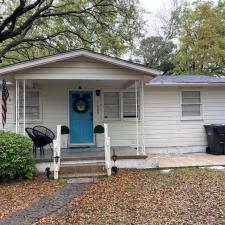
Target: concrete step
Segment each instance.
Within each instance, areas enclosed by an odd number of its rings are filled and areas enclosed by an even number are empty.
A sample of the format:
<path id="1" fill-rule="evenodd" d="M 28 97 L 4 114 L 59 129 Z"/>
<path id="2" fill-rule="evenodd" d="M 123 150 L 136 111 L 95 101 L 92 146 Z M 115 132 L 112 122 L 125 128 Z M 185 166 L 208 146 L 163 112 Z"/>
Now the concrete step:
<path id="1" fill-rule="evenodd" d="M 81 177 L 92 177 L 105 176 L 106 174 L 105 166 L 104 163 L 80 163 L 78 164 L 61 164 L 59 174 L 60 178 L 64 178 Z"/>
<path id="2" fill-rule="evenodd" d="M 95 178 L 107 176 L 107 173 L 103 172 L 104 173 L 87 173 L 77 174 L 79 173 L 74 174 L 70 173 L 72 174 L 62 174 L 61 173 L 60 178 L 64 179 L 77 178 Z"/>

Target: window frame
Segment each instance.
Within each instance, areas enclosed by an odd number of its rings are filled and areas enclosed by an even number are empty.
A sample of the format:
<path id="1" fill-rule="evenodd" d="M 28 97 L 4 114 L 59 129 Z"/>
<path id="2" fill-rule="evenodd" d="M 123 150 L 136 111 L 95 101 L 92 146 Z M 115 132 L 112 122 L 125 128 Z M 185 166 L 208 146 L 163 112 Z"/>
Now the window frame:
<path id="1" fill-rule="evenodd" d="M 202 103 L 202 91 L 198 89 L 199 90 L 193 89 L 184 89 L 180 91 L 180 119 L 184 121 L 187 120 L 203 120 L 203 116 Z M 199 92 L 200 99 L 200 103 L 183 103 L 183 97 L 182 99 L 183 92 Z M 198 116 L 183 116 L 183 105 L 199 105 L 200 111 L 200 115 Z"/>
<path id="2" fill-rule="evenodd" d="M 102 91 L 102 120 L 105 121 L 120 121 L 121 119 L 121 92 L 118 90 L 104 90 L 106 91 Z M 118 93 L 119 99 L 119 117 L 117 118 L 105 118 L 105 110 L 104 103 L 105 103 L 104 99 L 105 93 Z"/>
<path id="3" fill-rule="evenodd" d="M 43 118 L 43 115 L 42 115 L 42 97 L 41 97 L 41 92 L 40 89 L 26 89 L 26 95 L 25 98 L 26 98 L 28 92 L 38 92 L 39 93 L 39 118 L 38 119 L 27 119 L 27 117 L 25 118 L 25 122 L 29 124 L 37 124 L 37 123 L 41 123 Z M 23 118 L 20 119 L 18 119 L 18 122 L 20 124 L 23 123 Z M 15 98 L 15 109 L 16 109 L 16 98 Z M 23 91 L 22 91 L 22 96 L 23 96 Z M 19 108 L 21 109 L 20 107 L 21 107 L 21 104 Z M 15 110 L 15 114 L 16 114 L 16 110 Z M 15 115 L 15 119 L 16 119 L 16 115 Z M 22 107 L 23 107 L 23 104 L 22 104 Z M 24 101 L 22 100 L 22 102 Z M 17 96 L 15 95 L 15 96 Z M 21 97 L 21 96 L 20 96 Z M 23 99 L 23 98 L 22 98 Z M 26 104 L 26 103 L 25 104 Z"/>
<path id="4" fill-rule="evenodd" d="M 102 90 L 102 121 L 135 121 L 136 119 L 136 117 L 127 118 L 123 116 L 124 108 L 123 110 L 124 104 L 124 98 L 123 93 L 130 92 L 134 92 L 132 91 L 127 91 L 115 89 L 111 89 L 113 90 Z M 120 114 L 119 118 L 105 118 L 104 103 L 104 94 L 108 92 L 115 92 L 119 93 L 119 116 Z M 138 102 L 139 100 L 138 109 L 138 119 L 139 121 L 141 120 L 140 113 L 141 115 L 140 100 L 140 93 L 138 93 Z"/>
<path id="5" fill-rule="evenodd" d="M 137 113 L 138 115 L 134 117 L 124 117 L 124 93 L 128 93 L 130 92 L 135 93 L 135 90 L 134 92 L 132 91 L 123 91 L 121 92 L 122 94 L 122 98 L 121 102 L 122 100 L 121 111 L 121 120 L 128 121 L 135 121 L 136 119 L 137 118 L 138 118 L 139 122 L 140 120 L 140 116 L 141 112 L 140 103 L 141 101 L 140 96 L 140 92 L 139 90 L 137 94 L 138 102 L 138 106 Z M 136 109 L 136 95 L 135 97 L 135 111 Z M 135 113 L 136 115 L 136 110 Z"/>

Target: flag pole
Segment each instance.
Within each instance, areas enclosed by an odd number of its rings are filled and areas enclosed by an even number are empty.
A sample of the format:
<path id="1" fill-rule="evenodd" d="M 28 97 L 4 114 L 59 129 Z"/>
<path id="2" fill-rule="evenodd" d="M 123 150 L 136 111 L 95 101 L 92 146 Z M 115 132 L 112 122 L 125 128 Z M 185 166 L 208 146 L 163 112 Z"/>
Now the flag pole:
<path id="1" fill-rule="evenodd" d="M 3 131 L 4 131 L 6 123 L 7 113 L 7 100 L 9 96 L 9 94 L 6 81 L 3 77 L 2 84 L 2 119 Z"/>

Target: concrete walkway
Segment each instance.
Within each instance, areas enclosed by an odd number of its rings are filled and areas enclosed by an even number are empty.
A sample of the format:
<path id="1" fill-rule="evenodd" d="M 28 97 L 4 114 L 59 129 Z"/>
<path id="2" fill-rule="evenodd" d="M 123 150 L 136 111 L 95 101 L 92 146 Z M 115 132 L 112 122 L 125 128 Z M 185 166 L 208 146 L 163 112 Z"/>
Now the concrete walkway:
<path id="1" fill-rule="evenodd" d="M 158 164 L 159 169 L 160 168 L 168 168 L 187 167 L 192 167 L 211 166 L 225 166 L 225 155 L 214 155 L 203 153 L 194 153 L 192 154 L 177 154 L 157 155 L 153 155 L 148 157 L 148 159 L 153 161 Z"/>
<path id="2" fill-rule="evenodd" d="M 39 201 L 32 204 L 28 207 L 24 209 L 17 211 L 8 217 L 2 220 L 0 220 L 0 225 L 29 225 L 37 221 L 42 218 L 55 213 L 60 212 L 66 204 L 67 204 L 74 198 L 80 195 L 88 189 L 92 183 L 96 182 L 95 180 L 91 179 L 92 180 L 84 179 L 71 179 L 64 187 L 58 190 L 52 194 L 39 200 Z"/>

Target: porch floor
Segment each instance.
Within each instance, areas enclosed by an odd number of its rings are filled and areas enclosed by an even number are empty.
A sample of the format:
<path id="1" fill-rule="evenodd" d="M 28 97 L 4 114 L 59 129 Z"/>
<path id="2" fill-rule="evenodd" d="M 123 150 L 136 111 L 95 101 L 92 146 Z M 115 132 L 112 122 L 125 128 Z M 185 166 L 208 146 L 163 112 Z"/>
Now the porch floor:
<path id="1" fill-rule="evenodd" d="M 80 147 L 62 149 L 61 154 L 61 161 L 71 161 L 90 160 L 103 160 L 105 159 L 105 155 L 104 148 L 98 148 L 94 146 L 95 147 L 90 146 L 92 147 L 86 147 L 78 148 Z M 119 159 L 145 159 L 148 157 L 144 155 L 137 155 L 137 151 L 135 148 L 131 147 L 117 147 L 119 146 L 113 147 L 112 145 L 111 150 L 111 155 L 113 155 L 114 151 L 118 158 Z M 40 153 L 37 149 L 37 153 L 36 158 L 34 155 L 33 157 L 36 163 L 47 162 L 53 161 L 52 160 L 52 154 L 50 149 L 45 149 L 45 154 L 41 156 L 40 157 Z"/>

